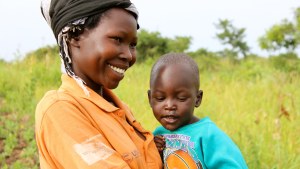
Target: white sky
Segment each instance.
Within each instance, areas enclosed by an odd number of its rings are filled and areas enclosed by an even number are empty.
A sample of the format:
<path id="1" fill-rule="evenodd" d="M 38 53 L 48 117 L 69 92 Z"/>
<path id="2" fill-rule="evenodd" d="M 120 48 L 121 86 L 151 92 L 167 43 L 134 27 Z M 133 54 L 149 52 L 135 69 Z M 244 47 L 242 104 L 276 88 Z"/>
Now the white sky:
<path id="1" fill-rule="evenodd" d="M 239 28 L 246 28 L 246 41 L 251 48 L 252 52 L 262 55 L 268 54 L 260 50 L 258 46 L 257 40 L 259 36 L 264 35 L 265 31 L 273 25 L 280 22 L 284 19 L 293 20 L 293 11 L 300 6 L 300 0 L 183 0 L 132 0 L 138 9 L 140 14 L 139 23 L 142 28 L 151 31 L 156 31 L 160 32 L 162 36 L 173 38 L 175 36 L 190 36 L 193 38 L 191 50 L 195 50 L 201 48 L 206 48 L 212 51 L 220 50 L 224 48 L 221 44 L 215 37 L 217 30 L 214 25 L 220 19 L 227 19 L 232 21 L 233 25 Z M 42 16 L 40 10 L 40 0 L 0 0 L 0 34 L 0 58 L 10 61 L 21 55 L 21 56 L 28 52 L 39 48 L 43 46 L 55 44 L 55 39 L 50 28 Z"/>

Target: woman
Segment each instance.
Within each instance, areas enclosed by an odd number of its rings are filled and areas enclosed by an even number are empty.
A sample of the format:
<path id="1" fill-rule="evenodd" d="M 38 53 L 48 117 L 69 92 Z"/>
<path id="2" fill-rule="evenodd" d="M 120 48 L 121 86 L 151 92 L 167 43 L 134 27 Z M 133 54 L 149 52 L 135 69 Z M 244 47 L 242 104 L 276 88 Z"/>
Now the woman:
<path id="1" fill-rule="evenodd" d="M 118 168 L 132 168 L 136 169 L 145 168 L 153 169 L 162 168 L 162 163 L 158 152 L 153 140 L 153 135 L 148 131 L 144 130 L 134 118 L 128 107 L 110 90 L 117 87 L 124 76 L 125 71 L 135 63 L 136 59 L 137 30 L 138 26 L 137 22 L 138 12 L 130 0 L 42 0 L 42 14 L 52 29 L 60 48 L 60 54 L 65 73 L 61 76 L 62 84 L 58 90 L 47 92 L 37 106 L 36 111 L 36 139 L 39 151 L 40 165 L 42 169 L 63 169 Z"/>

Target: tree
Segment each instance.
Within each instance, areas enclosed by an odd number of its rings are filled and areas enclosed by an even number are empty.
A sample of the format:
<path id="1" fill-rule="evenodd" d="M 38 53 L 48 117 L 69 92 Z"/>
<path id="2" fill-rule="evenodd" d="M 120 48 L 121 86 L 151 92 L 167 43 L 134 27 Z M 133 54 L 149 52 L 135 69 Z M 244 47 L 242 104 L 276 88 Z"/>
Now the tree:
<path id="1" fill-rule="evenodd" d="M 297 30 L 295 34 L 297 42 L 300 43 L 300 7 L 298 7 L 295 11 L 294 16 L 296 24 L 296 30 Z"/>
<path id="2" fill-rule="evenodd" d="M 220 30 L 221 30 L 221 32 L 216 34 L 216 37 L 220 40 L 222 44 L 231 46 L 231 49 L 232 53 L 237 53 L 237 54 L 241 53 L 245 58 L 250 49 L 247 44 L 243 39 L 245 38 L 245 28 L 236 28 L 229 20 L 225 19 L 226 20 L 219 20 L 219 23 L 215 24 L 216 28 Z"/>
<path id="3" fill-rule="evenodd" d="M 280 24 L 276 24 L 269 29 L 264 36 L 260 37 L 258 41 L 261 48 L 261 49 L 269 51 L 275 51 L 280 50 L 283 48 L 290 52 L 296 50 L 294 49 L 298 46 L 295 34 L 296 30 L 294 24 L 290 22 L 287 20 L 283 20 Z"/>
<path id="4" fill-rule="evenodd" d="M 138 38 L 137 51 L 137 58 L 139 62 L 145 61 L 148 57 L 152 58 L 160 56 L 166 53 L 173 52 L 184 52 L 189 48 L 191 41 L 191 37 L 177 36 L 173 39 L 172 38 L 162 37 L 160 33 L 158 32 L 149 32 L 143 29 L 138 32 Z"/>
<path id="5" fill-rule="evenodd" d="M 186 51 L 189 47 L 191 43 L 191 37 L 188 37 L 176 36 L 175 39 L 168 39 L 168 48 L 169 52 L 177 52 L 181 53 Z"/>
<path id="6" fill-rule="evenodd" d="M 300 44 L 300 8 L 297 8 L 294 12 L 294 21 L 289 21 L 286 19 L 282 20 L 281 23 L 273 25 L 270 29 L 266 31 L 265 35 L 259 37 L 258 41 L 261 49 L 269 51 L 279 51 L 283 49 L 284 49 L 289 53 L 293 53 L 295 50 Z"/>
<path id="7" fill-rule="evenodd" d="M 162 37 L 160 33 L 158 32 L 149 32 L 143 29 L 138 32 L 138 38 L 137 50 L 138 60 L 141 61 L 146 59 L 146 57 L 153 57 L 166 53 L 167 45 L 167 39 Z"/>

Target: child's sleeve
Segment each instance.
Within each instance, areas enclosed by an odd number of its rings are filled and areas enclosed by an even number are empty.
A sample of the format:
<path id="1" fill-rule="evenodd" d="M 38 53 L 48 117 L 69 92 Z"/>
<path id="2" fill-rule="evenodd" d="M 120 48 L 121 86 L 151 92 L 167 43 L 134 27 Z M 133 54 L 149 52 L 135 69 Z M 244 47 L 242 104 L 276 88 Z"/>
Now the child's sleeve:
<path id="1" fill-rule="evenodd" d="M 242 155 L 242 154 L 236 144 L 232 141 L 230 137 L 228 136 L 216 126 L 214 124 L 210 124 L 208 130 L 207 137 L 205 137 L 204 136 L 202 145 L 203 149 L 204 162 L 207 168 L 229 169 L 246 169 L 248 168 L 246 163 Z"/>

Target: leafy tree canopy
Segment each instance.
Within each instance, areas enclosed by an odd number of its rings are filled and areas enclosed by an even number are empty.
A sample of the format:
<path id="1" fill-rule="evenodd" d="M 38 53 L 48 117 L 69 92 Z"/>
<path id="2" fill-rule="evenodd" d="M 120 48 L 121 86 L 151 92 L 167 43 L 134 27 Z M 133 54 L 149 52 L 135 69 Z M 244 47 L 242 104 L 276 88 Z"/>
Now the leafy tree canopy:
<path id="1" fill-rule="evenodd" d="M 290 21 L 286 19 L 283 20 L 278 24 L 273 25 L 270 29 L 266 31 L 265 35 L 259 37 L 258 41 L 261 48 L 261 49 L 269 51 L 279 51 L 283 49 L 285 49 L 288 53 L 293 52 L 294 52 L 297 47 L 300 46 L 300 7 L 294 11 L 294 20 Z"/>
<path id="2" fill-rule="evenodd" d="M 244 57 L 246 56 L 250 49 L 247 44 L 244 40 L 245 36 L 245 28 L 236 28 L 232 23 L 232 22 L 226 19 L 222 20 L 219 20 L 219 23 L 215 24 L 216 28 L 220 30 L 221 30 L 221 32 L 216 34 L 216 37 L 220 40 L 222 44 L 231 46 L 231 53 L 235 53 L 237 54 L 241 53 Z"/>
<path id="3" fill-rule="evenodd" d="M 138 32 L 139 41 L 138 39 L 138 42 L 137 47 L 138 61 L 141 62 L 145 60 L 150 57 L 151 58 L 157 57 L 170 52 L 184 52 L 190 47 L 191 41 L 191 37 L 177 36 L 173 38 L 162 37 L 160 33 L 158 32 L 149 32 L 143 29 Z"/>

